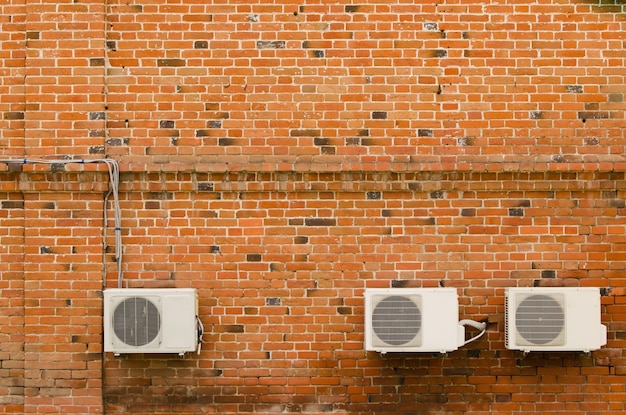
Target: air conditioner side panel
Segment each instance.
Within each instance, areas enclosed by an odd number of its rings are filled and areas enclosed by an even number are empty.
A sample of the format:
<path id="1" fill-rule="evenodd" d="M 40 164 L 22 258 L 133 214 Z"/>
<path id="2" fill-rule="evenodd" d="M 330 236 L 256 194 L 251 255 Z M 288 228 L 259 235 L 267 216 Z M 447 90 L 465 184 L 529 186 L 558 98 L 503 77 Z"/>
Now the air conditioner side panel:
<path id="1" fill-rule="evenodd" d="M 181 292 L 177 293 L 163 295 L 163 311 L 162 315 L 163 333 L 163 350 L 168 351 L 178 352 L 185 351 L 195 351 L 197 342 L 196 325 L 197 306 L 195 294 L 191 292 Z"/>

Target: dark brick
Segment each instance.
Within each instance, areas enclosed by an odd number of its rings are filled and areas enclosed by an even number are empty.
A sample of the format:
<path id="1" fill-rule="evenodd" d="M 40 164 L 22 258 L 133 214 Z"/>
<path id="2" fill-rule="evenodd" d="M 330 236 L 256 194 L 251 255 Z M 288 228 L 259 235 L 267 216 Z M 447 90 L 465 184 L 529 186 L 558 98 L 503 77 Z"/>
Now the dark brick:
<path id="1" fill-rule="evenodd" d="M 472 217 L 476 216 L 476 209 L 472 208 L 465 208 L 461 210 L 461 216 L 468 217 Z"/>
<path id="2" fill-rule="evenodd" d="M 433 199 L 442 199 L 445 197 L 445 193 L 443 191 L 439 190 L 440 191 L 436 191 L 430 192 L 430 198 Z"/>
<path id="3" fill-rule="evenodd" d="M 246 257 L 246 261 L 251 262 L 260 262 L 262 259 L 262 255 L 260 254 L 247 254 Z"/>
<path id="4" fill-rule="evenodd" d="M 418 137 L 433 137 L 433 130 L 431 129 L 418 129 Z"/>
<path id="5" fill-rule="evenodd" d="M 541 273 L 541 278 L 555 278 L 556 276 L 556 274 L 555 270 L 542 270 Z"/>
<path id="6" fill-rule="evenodd" d="M 294 244 L 305 244 L 309 243 L 309 238 L 305 236 L 298 236 L 294 238 Z"/>
<path id="7" fill-rule="evenodd" d="M 336 219 L 334 218 L 305 218 L 305 225 L 308 226 L 336 226 Z"/>
<path id="8" fill-rule="evenodd" d="M 106 116 L 106 113 L 104 112 L 90 112 L 89 115 L 89 120 L 105 120 Z"/>
<path id="9" fill-rule="evenodd" d="M 219 138 L 218 141 L 218 145 L 221 146 L 227 146 L 236 145 L 237 143 L 238 142 L 234 139 L 228 138 Z"/>
<path id="10" fill-rule="evenodd" d="M 186 60 L 184 59 L 180 59 L 168 58 L 166 59 L 157 59 L 157 66 L 160 67 L 181 67 L 186 65 Z"/>
<path id="11" fill-rule="evenodd" d="M 520 208 L 510 208 L 509 211 L 509 216 L 514 216 L 519 217 L 524 216 L 524 209 Z"/>
<path id="12" fill-rule="evenodd" d="M 175 121 L 171 120 L 162 120 L 160 121 L 159 122 L 159 128 L 170 129 L 175 127 Z"/>
<path id="13" fill-rule="evenodd" d="M 208 41 L 195 41 L 194 44 L 194 48 L 197 49 L 208 49 L 208 45 L 209 45 Z"/>
<path id="14" fill-rule="evenodd" d="M 40 32 L 34 31 L 27 31 L 26 34 L 26 39 L 29 40 L 36 40 L 40 39 Z"/>
<path id="15" fill-rule="evenodd" d="M 387 119 L 387 112 L 383 111 L 376 111 L 372 112 L 372 119 Z"/>
<path id="16" fill-rule="evenodd" d="M 291 130 L 290 132 L 290 136 L 295 137 L 305 137 L 303 136 L 319 137 L 321 134 L 321 130 L 317 129 L 301 129 L 299 130 Z"/>
<path id="17" fill-rule="evenodd" d="M 221 128 L 222 126 L 222 122 L 218 120 L 212 120 L 207 122 L 207 127 L 210 128 Z"/>
<path id="18" fill-rule="evenodd" d="M 89 61 L 89 65 L 93 67 L 98 67 L 103 66 L 105 65 L 105 61 L 104 58 L 90 58 Z"/>
<path id="19" fill-rule="evenodd" d="M 6 200 L 1 202 L 1 207 L 4 209 L 23 209 L 24 207 L 24 201 L 16 201 Z"/>
<path id="20" fill-rule="evenodd" d="M 4 114 L 4 119 L 7 120 L 23 120 L 25 116 L 24 112 L 7 112 L 5 113 Z"/>
<path id="21" fill-rule="evenodd" d="M 358 11 L 361 6 L 359 5 L 345 5 L 345 12 L 348 13 L 354 13 L 358 12 Z"/>
<path id="22" fill-rule="evenodd" d="M 378 200 L 382 198 L 382 193 L 377 191 L 366 192 L 366 198 L 370 200 Z"/>

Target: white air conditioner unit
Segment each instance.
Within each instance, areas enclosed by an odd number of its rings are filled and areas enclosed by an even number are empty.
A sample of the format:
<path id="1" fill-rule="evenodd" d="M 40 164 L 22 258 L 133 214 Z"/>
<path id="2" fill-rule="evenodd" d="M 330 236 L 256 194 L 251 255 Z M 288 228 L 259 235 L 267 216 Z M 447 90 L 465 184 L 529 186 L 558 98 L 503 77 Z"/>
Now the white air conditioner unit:
<path id="1" fill-rule="evenodd" d="M 582 351 L 587 352 L 598 349 L 606 344 L 607 338 L 606 327 L 601 324 L 600 293 L 598 288 L 552 287 L 537 287 L 533 288 L 509 288 L 506 293 L 506 348 L 516 350 L 521 350 L 525 352 L 536 351 Z"/>
<path id="2" fill-rule="evenodd" d="M 465 341 L 465 328 L 459 324 L 458 297 L 456 289 L 452 288 L 393 288 L 389 289 L 365 289 L 365 349 L 383 353 L 392 352 L 439 352 L 443 353 L 458 349 Z"/>
<path id="3" fill-rule="evenodd" d="M 104 352 L 112 352 L 116 354 L 131 353 L 175 353 L 182 354 L 196 350 L 199 342 L 199 336 L 197 314 L 197 298 L 195 289 L 133 289 L 108 289 L 104 291 Z"/>

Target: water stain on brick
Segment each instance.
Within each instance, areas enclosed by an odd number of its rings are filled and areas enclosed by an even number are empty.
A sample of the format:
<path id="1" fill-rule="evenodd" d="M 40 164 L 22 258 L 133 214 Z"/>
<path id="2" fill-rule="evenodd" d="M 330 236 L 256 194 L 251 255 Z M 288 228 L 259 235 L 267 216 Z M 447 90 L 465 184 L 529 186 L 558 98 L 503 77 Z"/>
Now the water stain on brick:
<path id="1" fill-rule="evenodd" d="M 173 200 L 173 193 L 171 192 L 148 192 L 145 197 L 145 199 L 152 200 Z"/>
<path id="2" fill-rule="evenodd" d="M 213 191 L 214 189 L 214 183 L 212 182 L 199 182 L 197 185 L 197 189 L 200 191 Z"/>
<path id="3" fill-rule="evenodd" d="M 286 42 L 284 41 L 257 41 L 256 44 L 257 49 L 284 49 L 286 46 Z"/>
<path id="4" fill-rule="evenodd" d="M 336 150 L 335 147 L 325 146 L 321 148 L 321 154 L 328 155 L 332 155 L 336 154 Z"/>
<path id="5" fill-rule="evenodd" d="M 129 140 L 127 139 L 129 138 L 120 139 L 122 138 L 109 138 L 106 142 L 107 145 L 110 146 L 117 146 L 128 145 Z"/>
<path id="6" fill-rule="evenodd" d="M 457 144 L 460 146 L 469 146 L 473 145 L 473 138 L 471 137 L 461 137 L 457 139 Z"/>
<path id="7" fill-rule="evenodd" d="M 50 170 L 53 172 L 62 172 L 66 170 L 66 164 L 64 163 L 52 163 L 50 166 Z"/>
<path id="8" fill-rule="evenodd" d="M 581 85 L 566 85 L 566 92 L 569 93 L 583 93 L 583 86 Z"/>
<path id="9" fill-rule="evenodd" d="M 270 297 L 265 299 L 265 305 L 268 306 L 280 306 L 281 304 L 281 298 L 274 297 Z"/>
<path id="10" fill-rule="evenodd" d="M 207 127 L 210 128 L 221 128 L 222 126 L 222 122 L 218 120 L 212 120 L 207 122 Z"/>
<path id="11" fill-rule="evenodd" d="M 599 144 L 600 142 L 599 138 L 597 137 L 585 137 L 583 140 L 584 145 L 589 146 L 595 146 Z"/>
<path id="12" fill-rule="evenodd" d="M 89 154 L 105 154 L 105 146 L 92 146 L 90 147 L 89 148 Z"/>
<path id="13" fill-rule="evenodd" d="M 582 111 L 578 112 L 578 118 L 584 121 L 584 120 L 591 119 L 608 119 L 609 117 L 609 113 L 605 111 Z"/>
<path id="14" fill-rule="evenodd" d="M 95 138 L 96 137 L 105 137 L 106 133 L 104 129 L 90 129 L 88 133 L 89 137 Z"/>
<path id="15" fill-rule="evenodd" d="M 361 6 L 359 5 L 345 5 L 345 7 L 344 9 L 346 13 L 354 13 L 358 12 Z"/>
<path id="16" fill-rule="evenodd" d="M 624 101 L 624 94 L 620 93 L 610 93 L 607 98 L 608 102 L 613 103 L 619 103 Z"/>
<path id="17" fill-rule="evenodd" d="M 41 246 L 39 250 L 40 254 L 52 254 L 53 252 L 53 251 L 50 247 L 46 246 Z"/>

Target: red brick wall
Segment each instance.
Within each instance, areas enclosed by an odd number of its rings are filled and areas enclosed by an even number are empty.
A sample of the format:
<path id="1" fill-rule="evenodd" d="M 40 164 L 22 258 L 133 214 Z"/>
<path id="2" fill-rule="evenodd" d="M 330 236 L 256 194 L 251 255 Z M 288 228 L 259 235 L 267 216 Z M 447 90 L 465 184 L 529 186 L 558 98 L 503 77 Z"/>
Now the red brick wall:
<path id="1" fill-rule="evenodd" d="M 619 2 L 470 2 L 245 2 L 230 1 L 42 2 L 10 0 L 0 6 L 0 158 L 114 158 L 120 162 L 125 282 L 132 287 L 192 287 L 199 290 L 200 317 L 207 331 L 201 354 L 184 356 L 102 354 L 102 286 L 117 286 L 111 222 L 104 238 L 102 208 L 109 181 L 103 166 L 75 164 L 32 165 L 0 164 L 0 413 L 65 413 L 156 414 L 190 413 L 509 414 L 616 414 L 625 410 L 624 368 L 626 235 L 625 87 L 624 6 Z M 440 285 L 458 288 L 461 317 L 489 321 L 486 337 L 447 355 L 365 353 L 363 292 L 366 287 L 432 287 Z M 504 289 L 532 285 L 594 286 L 602 289 L 602 318 L 608 329 L 608 346 L 592 353 L 518 353 L 504 348 Z"/>

